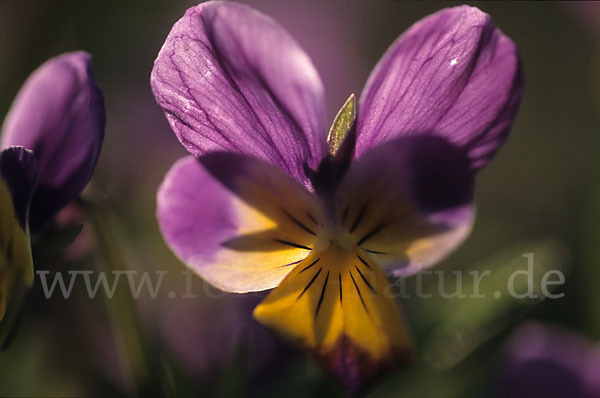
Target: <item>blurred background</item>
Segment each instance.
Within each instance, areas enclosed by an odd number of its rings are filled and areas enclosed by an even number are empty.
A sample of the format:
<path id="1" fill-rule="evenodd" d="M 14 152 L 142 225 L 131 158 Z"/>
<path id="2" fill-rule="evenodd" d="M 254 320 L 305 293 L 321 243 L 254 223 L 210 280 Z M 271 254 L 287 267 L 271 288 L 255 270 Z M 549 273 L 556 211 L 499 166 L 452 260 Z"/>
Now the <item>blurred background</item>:
<path id="1" fill-rule="evenodd" d="M 104 147 L 96 173 L 82 200 L 63 211 L 57 223 L 85 225 L 72 246 L 57 254 L 36 246 L 37 270 L 81 269 L 167 271 L 161 291 L 182 290 L 192 280 L 197 298 L 144 297 L 134 301 L 118 290 L 114 300 L 89 299 L 80 285 L 71 299 L 44 300 L 38 291 L 9 349 L 0 353 L 0 396 L 259 396 L 266 397 L 345 396 L 304 354 L 286 345 L 253 321 L 250 313 L 262 295 L 242 296 L 222 294 L 181 273 L 186 270 L 164 245 L 155 218 L 155 191 L 173 161 L 185 154 L 151 95 L 149 79 L 153 61 L 171 27 L 195 1 L 123 0 L 0 0 L 0 120 L 28 75 L 50 57 L 81 48 L 91 53 L 98 83 L 104 93 L 108 119 Z M 559 269 L 567 275 L 560 299 L 535 300 L 499 299 L 445 299 L 436 295 L 438 278 L 423 277 L 423 285 L 434 294 L 431 299 L 401 299 L 416 341 L 417 361 L 410 369 L 396 372 L 379 382 L 366 395 L 372 397 L 516 397 L 585 396 L 587 390 L 600 394 L 600 164 L 600 3 L 517 2 L 471 2 L 490 14 L 498 27 L 514 40 L 521 52 L 526 80 L 524 101 L 509 140 L 489 166 L 478 175 L 476 197 L 479 214 L 471 238 L 436 270 L 492 269 L 492 276 L 481 285 L 482 293 L 498 291 L 512 271 L 526 268 L 525 253 L 536 253 L 536 278 L 546 269 Z M 451 3 L 383 1 L 301 1 L 259 0 L 246 2 L 274 18 L 292 33 L 312 58 L 325 84 L 330 121 L 349 93 L 359 93 L 372 67 L 392 41 L 415 21 Z M 406 280 L 407 290 L 414 289 L 415 277 Z M 447 286 L 458 282 L 447 272 Z M 472 288 L 470 280 L 462 280 L 466 292 Z"/>

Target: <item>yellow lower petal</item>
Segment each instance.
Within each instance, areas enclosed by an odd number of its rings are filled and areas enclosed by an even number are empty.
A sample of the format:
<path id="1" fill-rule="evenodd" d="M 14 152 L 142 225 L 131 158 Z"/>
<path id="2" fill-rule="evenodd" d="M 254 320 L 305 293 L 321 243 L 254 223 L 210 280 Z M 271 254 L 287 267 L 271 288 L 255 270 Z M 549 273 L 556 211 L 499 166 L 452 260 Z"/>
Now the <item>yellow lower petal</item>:
<path id="1" fill-rule="evenodd" d="M 344 250 L 333 244 L 323 251 L 314 251 L 285 278 L 281 285 L 272 291 L 254 311 L 255 319 L 313 352 L 325 368 L 337 378 L 349 390 L 354 390 L 384 371 L 409 361 L 411 356 L 411 342 L 401 314 L 383 274 L 375 265 L 368 262 L 367 257 L 360 249 Z"/>

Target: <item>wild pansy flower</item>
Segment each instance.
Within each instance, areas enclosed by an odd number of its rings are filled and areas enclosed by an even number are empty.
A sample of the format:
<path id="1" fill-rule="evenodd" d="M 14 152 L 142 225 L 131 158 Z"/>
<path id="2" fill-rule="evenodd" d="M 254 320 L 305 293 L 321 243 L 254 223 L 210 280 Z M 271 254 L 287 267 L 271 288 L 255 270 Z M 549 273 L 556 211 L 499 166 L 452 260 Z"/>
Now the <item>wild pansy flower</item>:
<path id="1" fill-rule="evenodd" d="M 253 312 L 259 321 L 307 348 L 351 392 L 383 372 L 411 359 L 411 342 L 385 275 L 406 276 L 437 263 L 466 238 L 473 222 L 473 180 L 475 172 L 485 166 L 505 139 L 516 115 L 522 92 L 522 74 L 516 46 L 493 25 L 487 14 L 468 6 L 445 9 L 423 19 L 398 38 L 375 67 L 356 106 L 352 96 L 337 116 L 327 140 L 322 82 L 308 57 L 284 29 L 271 19 L 243 5 L 225 2 L 208 2 L 192 8 L 174 25 L 156 59 L 151 78 L 153 92 L 180 141 L 192 155 L 180 160 L 170 169 L 158 191 L 157 215 L 164 238 L 175 254 L 201 277 L 222 290 L 241 293 L 275 288 Z"/>
<path id="2" fill-rule="evenodd" d="M 2 251 L 0 270 L 0 319 L 14 285 L 21 275 L 27 286 L 33 282 L 33 269 L 29 239 L 29 229 L 35 232 L 49 222 L 61 209 L 78 196 L 90 179 L 98 159 L 104 135 L 105 117 L 103 97 L 94 80 L 89 54 L 81 52 L 63 54 L 49 60 L 32 73 L 19 92 L 4 121 L 0 145 L 2 149 L 2 183 L 0 187 L 2 198 L 2 233 L 0 240 Z"/>

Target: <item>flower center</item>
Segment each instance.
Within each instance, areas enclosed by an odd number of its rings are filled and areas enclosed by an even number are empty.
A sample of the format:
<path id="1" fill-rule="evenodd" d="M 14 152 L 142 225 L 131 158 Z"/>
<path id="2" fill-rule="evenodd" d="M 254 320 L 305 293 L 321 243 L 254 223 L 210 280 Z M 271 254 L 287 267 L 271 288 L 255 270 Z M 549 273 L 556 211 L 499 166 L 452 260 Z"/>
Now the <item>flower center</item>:
<path id="1" fill-rule="evenodd" d="M 351 235 L 343 226 L 334 224 L 330 225 L 327 225 L 318 230 L 318 239 L 314 249 L 317 251 L 326 251 L 331 245 L 343 251 L 348 251 L 353 250 L 357 247 L 355 239 Z"/>

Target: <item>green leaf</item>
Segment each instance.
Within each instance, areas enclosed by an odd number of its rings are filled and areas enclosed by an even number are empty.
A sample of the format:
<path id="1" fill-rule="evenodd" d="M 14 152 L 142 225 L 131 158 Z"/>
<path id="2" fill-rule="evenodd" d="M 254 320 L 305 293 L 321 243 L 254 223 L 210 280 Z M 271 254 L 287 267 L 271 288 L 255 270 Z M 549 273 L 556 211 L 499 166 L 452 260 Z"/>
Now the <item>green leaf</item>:
<path id="1" fill-rule="evenodd" d="M 438 325 L 426 338 L 423 345 L 423 358 L 435 368 L 448 369 L 458 364 L 478 348 L 522 317 L 537 304 L 545 299 L 542 288 L 544 276 L 549 271 L 568 272 L 569 252 L 563 244 L 554 240 L 530 240 L 515 244 L 477 264 L 467 275 L 474 271 L 489 272 L 489 277 L 481 278 L 477 285 L 466 285 L 462 291 L 467 297 L 436 300 L 430 303 L 431 307 L 420 309 L 441 321 Z M 513 297 L 507 289 L 511 283 L 518 295 L 529 291 L 534 296 L 530 298 L 520 297 Z M 456 285 L 448 284 L 448 291 L 457 291 Z M 480 298 L 474 298 L 475 291 Z"/>
<path id="2" fill-rule="evenodd" d="M 355 119 L 355 112 L 356 108 L 355 103 L 355 97 L 352 93 L 338 112 L 329 131 L 327 140 L 329 149 L 329 153 L 333 156 L 335 156 L 346 136 L 353 124 Z"/>

